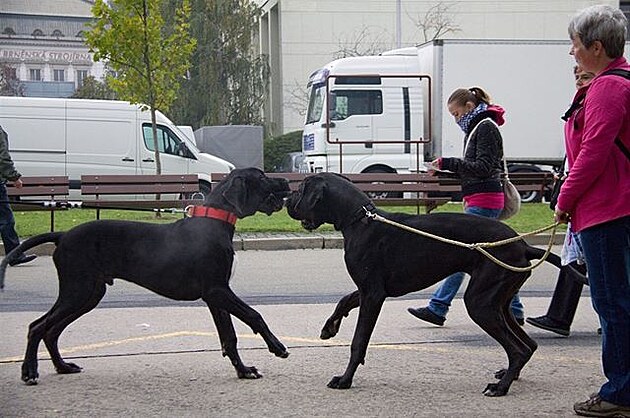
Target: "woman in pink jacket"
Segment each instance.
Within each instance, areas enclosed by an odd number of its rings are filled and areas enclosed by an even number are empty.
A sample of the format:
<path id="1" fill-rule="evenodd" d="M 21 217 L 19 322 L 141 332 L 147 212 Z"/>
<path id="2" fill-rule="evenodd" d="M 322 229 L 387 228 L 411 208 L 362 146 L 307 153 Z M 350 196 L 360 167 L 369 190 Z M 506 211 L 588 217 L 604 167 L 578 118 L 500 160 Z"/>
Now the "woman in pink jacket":
<path id="1" fill-rule="evenodd" d="M 575 413 L 585 416 L 630 416 L 630 101 L 630 79 L 624 76 L 624 71 L 630 72 L 630 66 L 623 56 L 628 22 L 620 10 L 607 5 L 587 7 L 575 16 L 569 24 L 569 33 L 572 43 L 571 54 L 583 69 L 596 74 L 590 85 L 582 108 L 576 109 L 573 117 L 565 125 L 566 150 L 571 169 L 559 196 L 555 214 L 557 220 L 565 222 L 570 220 L 582 243 L 589 276 L 591 299 L 602 326 L 602 358 L 604 374 L 608 380 L 589 400 L 574 404 Z"/>

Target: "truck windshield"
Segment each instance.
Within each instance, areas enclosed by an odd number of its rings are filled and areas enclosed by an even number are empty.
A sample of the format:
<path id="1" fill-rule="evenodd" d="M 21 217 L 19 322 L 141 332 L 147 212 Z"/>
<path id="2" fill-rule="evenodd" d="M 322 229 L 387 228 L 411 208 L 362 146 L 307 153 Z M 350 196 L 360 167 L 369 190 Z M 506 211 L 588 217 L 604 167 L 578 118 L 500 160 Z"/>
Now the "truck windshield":
<path id="1" fill-rule="evenodd" d="M 309 124 L 320 121 L 322 115 L 323 107 L 325 96 L 325 90 L 326 86 L 321 84 L 313 84 L 311 88 L 307 113 L 306 124 Z"/>

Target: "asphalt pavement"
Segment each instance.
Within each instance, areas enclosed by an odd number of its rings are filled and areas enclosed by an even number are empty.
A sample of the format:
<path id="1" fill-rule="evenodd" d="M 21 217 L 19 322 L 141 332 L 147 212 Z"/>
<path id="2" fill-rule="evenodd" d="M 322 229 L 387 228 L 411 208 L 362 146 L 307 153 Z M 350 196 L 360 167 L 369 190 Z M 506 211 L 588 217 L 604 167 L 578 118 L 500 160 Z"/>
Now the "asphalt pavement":
<path id="1" fill-rule="evenodd" d="M 103 416 L 256 417 L 403 416 L 432 417 L 439 416 L 492 417 L 573 416 L 572 405 L 598 389 L 603 379 L 600 366 L 601 340 L 596 331 L 598 323 L 585 290 L 568 339 L 525 324 L 525 329 L 540 345 L 505 398 L 487 398 L 481 392 L 493 380 L 494 371 L 507 365 L 503 349 L 467 317 L 461 298 L 456 298 L 444 328 L 417 321 L 405 308 L 425 304 L 430 291 L 411 296 L 417 300 L 387 300 L 371 340 L 365 365 L 358 368 L 351 390 L 335 390 L 325 387 L 329 380 L 346 369 L 357 311 L 344 320 L 339 335 L 330 340 L 319 340 L 319 330 L 334 308 L 334 303 L 302 303 L 300 298 L 288 298 L 283 302 L 262 304 L 251 298 L 250 302 L 292 354 L 285 360 L 269 354 L 261 338 L 239 321 L 235 321 L 241 356 L 247 365 L 255 365 L 265 377 L 258 380 L 238 380 L 227 358 L 222 357 L 219 342 L 207 308 L 201 306 L 117 305 L 97 308 L 71 325 L 63 334 L 59 344 L 65 359 L 84 367 L 82 374 L 57 375 L 42 344 L 40 348 L 40 380 L 37 386 L 24 386 L 19 379 L 27 326 L 47 309 L 40 305 L 18 310 L 20 296 L 26 306 L 30 296 L 38 297 L 38 282 L 55 275 L 50 257 L 42 256 L 32 264 L 10 269 L 5 293 L 0 293 L 0 304 L 13 307 L 0 310 L 0 417 L 84 417 Z M 315 247 L 302 250 L 246 251 L 240 263 L 245 272 L 277 269 L 282 263 L 303 265 L 295 283 L 319 276 L 340 275 L 334 279 L 343 282 L 342 250 Z M 544 314 L 553 288 L 553 270 L 547 270 L 525 284 L 521 297 L 529 315 Z M 331 260 L 330 269 L 302 263 L 300 256 L 316 256 Z M 236 294 L 255 292 L 243 282 L 234 285 Z M 331 292 L 340 295 L 352 287 L 345 281 Z M 308 292 L 328 292 L 323 281 Z M 31 288 L 19 288 L 20 277 L 32 282 Z M 280 284 L 273 292 L 284 293 Z"/>

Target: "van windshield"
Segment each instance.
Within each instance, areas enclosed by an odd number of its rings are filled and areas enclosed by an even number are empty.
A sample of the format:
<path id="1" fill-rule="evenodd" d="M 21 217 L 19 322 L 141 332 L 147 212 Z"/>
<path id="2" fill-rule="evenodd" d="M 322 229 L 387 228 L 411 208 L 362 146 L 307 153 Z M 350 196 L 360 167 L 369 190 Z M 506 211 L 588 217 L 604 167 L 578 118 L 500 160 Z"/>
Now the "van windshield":
<path id="1" fill-rule="evenodd" d="M 193 156 L 182 141 L 171 131 L 167 128 L 162 126 L 157 126 L 157 143 L 159 152 L 189 158 L 193 158 Z M 145 145 L 148 150 L 153 151 L 155 150 L 153 138 L 153 133 L 151 124 L 144 123 L 143 126 L 143 133 Z"/>
<path id="2" fill-rule="evenodd" d="M 314 84 L 311 89 L 309 100 L 306 122 L 306 124 L 309 124 L 320 121 L 322 114 L 325 97 L 325 92 L 326 86 L 321 84 L 318 85 Z"/>

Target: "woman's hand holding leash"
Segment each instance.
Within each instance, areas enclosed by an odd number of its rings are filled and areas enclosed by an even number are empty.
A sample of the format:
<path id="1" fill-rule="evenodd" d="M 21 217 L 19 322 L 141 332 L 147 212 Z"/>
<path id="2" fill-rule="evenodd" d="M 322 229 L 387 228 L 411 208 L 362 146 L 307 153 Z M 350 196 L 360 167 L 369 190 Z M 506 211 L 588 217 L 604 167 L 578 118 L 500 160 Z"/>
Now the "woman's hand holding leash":
<path id="1" fill-rule="evenodd" d="M 555 222 L 563 223 L 565 224 L 569 222 L 570 221 L 570 217 L 569 213 L 561 210 L 556 207 L 554 215 L 554 218 Z"/>

